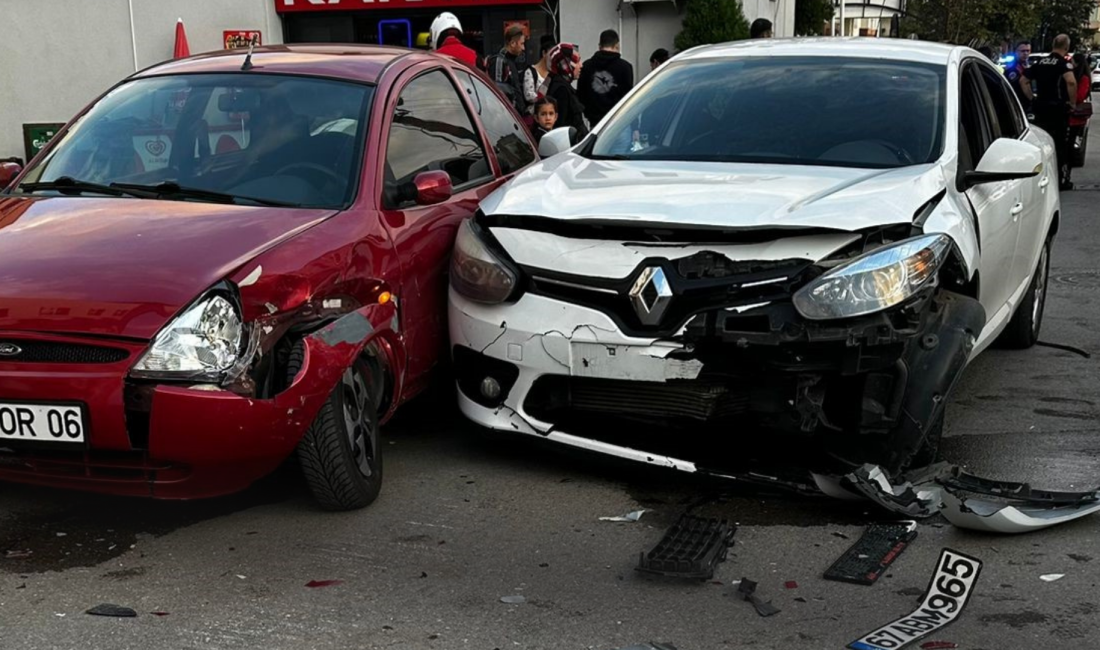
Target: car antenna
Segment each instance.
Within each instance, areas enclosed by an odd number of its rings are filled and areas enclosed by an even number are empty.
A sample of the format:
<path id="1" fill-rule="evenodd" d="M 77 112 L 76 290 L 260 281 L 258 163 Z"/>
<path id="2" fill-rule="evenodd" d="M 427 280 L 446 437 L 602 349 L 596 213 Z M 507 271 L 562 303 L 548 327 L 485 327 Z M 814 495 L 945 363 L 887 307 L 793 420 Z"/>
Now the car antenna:
<path id="1" fill-rule="evenodd" d="M 249 43 L 249 49 L 246 57 L 240 69 L 242 71 L 247 71 L 253 69 L 252 58 L 253 51 L 255 44 L 254 40 Z"/>

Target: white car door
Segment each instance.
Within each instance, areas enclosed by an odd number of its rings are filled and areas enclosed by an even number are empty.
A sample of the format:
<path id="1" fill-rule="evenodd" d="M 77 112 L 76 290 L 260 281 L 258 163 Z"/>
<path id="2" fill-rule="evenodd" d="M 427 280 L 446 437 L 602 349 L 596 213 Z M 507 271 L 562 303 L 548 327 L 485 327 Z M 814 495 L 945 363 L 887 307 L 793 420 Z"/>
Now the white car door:
<path id="1" fill-rule="evenodd" d="M 1013 266 L 1020 229 L 1020 219 L 1024 210 L 1021 183 L 1018 179 L 977 184 L 965 191 L 976 215 L 981 246 L 979 299 L 987 313 L 987 330 L 1002 327 L 1012 313 L 1011 300 L 1021 282 Z M 961 72 L 959 142 L 960 147 L 959 164 L 963 171 L 975 169 L 987 149 L 1000 134 L 999 126 L 986 85 L 982 78 L 979 65 L 976 61 L 964 62 Z"/>

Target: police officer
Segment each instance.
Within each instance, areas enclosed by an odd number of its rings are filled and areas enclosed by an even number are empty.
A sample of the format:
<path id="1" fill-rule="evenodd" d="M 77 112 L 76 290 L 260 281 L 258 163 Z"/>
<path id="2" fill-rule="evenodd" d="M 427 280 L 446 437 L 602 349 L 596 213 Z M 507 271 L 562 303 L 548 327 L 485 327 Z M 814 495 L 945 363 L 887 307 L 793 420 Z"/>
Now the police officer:
<path id="1" fill-rule="evenodd" d="M 1070 190 L 1074 187 L 1070 180 L 1071 158 L 1070 136 L 1068 121 L 1069 113 L 1076 108 L 1077 83 L 1074 73 L 1074 65 L 1069 57 L 1070 37 L 1062 33 L 1054 39 L 1052 51 L 1024 71 L 1023 79 L 1026 83 L 1023 88 L 1026 96 L 1031 100 L 1036 124 L 1050 134 L 1055 141 L 1061 190 Z M 1030 84 L 1033 80 L 1036 85 L 1034 96 Z"/>
<path id="2" fill-rule="evenodd" d="M 1030 112 L 1030 102 L 1028 98 L 1025 94 L 1024 85 L 1021 81 L 1028 66 L 1028 61 L 1031 54 L 1031 42 L 1023 41 L 1018 43 L 1015 52 L 1015 60 L 1009 65 L 1005 71 L 1005 75 L 1011 86 L 1015 92 L 1021 104 L 1026 111 Z"/>

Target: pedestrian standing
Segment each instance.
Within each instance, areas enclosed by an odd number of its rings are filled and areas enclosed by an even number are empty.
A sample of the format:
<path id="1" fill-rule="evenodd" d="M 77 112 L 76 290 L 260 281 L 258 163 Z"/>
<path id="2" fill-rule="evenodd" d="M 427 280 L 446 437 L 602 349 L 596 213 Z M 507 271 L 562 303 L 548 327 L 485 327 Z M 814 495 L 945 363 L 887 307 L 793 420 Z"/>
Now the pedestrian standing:
<path id="1" fill-rule="evenodd" d="M 430 28 L 431 47 L 436 53 L 452 57 L 474 68 L 478 67 L 479 59 L 476 53 L 470 48 L 463 44 L 460 38 L 463 33 L 462 27 L 457 17 L 449 12 L 443 12 L 435 18 Z"/>
<path id="2" fill-rule="evenodd" d="M 657 48 L 651 55 L 650 59 L 651 71 L 655 70 L 667 61 L 670 57 L 669 50 L 662 48 Z"/>
<path id="3" fill-rule="evenodd" d="M 587 61 L 583 64 L 583 70 L 578 81 L 578 95 L 585 108 L 585 115 L 591 125 L 595 125 L 632 89 L 634 82 L 634 74 L 632 65 L 621 57 L 621 45 L 618 33 L 610 29 L 601 33 L 599 45 L 600 49 Z"/>
<path id="4" fill-rule="evenodd" d="M 550 81 L 546 96 L 554 99 L 557 106 L 558 119 L 557 127 L 572 127 L 576 129 L 577 139 L 584 137 L 588 132 L 584 118 L 584 107 L 578 98 L 572 82 L 584 71 L 575 44 L 561 43 L 552 50 L 550 56 Z"/>
<path id="5" fill-rule="evenodd" d="M 1050 134 L 1055 141 L 1061 190 L 1072 190 L 1073 186 L 1070 177 L 1070 135 L 1068 125 L 1069 113 L 1076 109 L 1077 85 L 1073 63 L 1069 57 L 1070 39 L 1067 34 L 1060 34 L 1054 40 L 1052 51 L 1029 67 L 1022 78 L 1027 82 L 1023 87 L 1025 94 L 1031 100 L 1036 124 Z M 1033 94 L 1030 84 L 1033 80 L 1037 86 Z"/>
<path id="6" fill-rule="evenodd" d="M 545 96 L 549 85 L 549 55 L 555 44 L 552 35 L 545 35 L 540 38 L 539 53 L 539 59 L 536 64 L 525 69 L 523 75 L 523 84 L 525 99 L 529 107 L 528 113 L 531 119 L 529 126 L 533 126 L 535 121 L 535 112 L 534 107 L 536 102 Z"/>
<path id="7" fill-rule="evenodd" d="M 526 36 L 523 28 L 518 25 L 510 25 L 505 32 L 505 44 L 499 53 L 490 57 L 487 65 L 489 76 L 513 104 L 521 116 L 527 112 L 527 103 L 524 92 L 521 58 L 525 49 Z"/>
<path id="8" fill-rule="evenodd" d="M 1069 140 L 1071 153 L 1076 159 L 1076 151 L 1086 146 L 1083 140 L 1086 136 L 1085 129 L 1092 115 L 1092 104 L 1089 100 L 1091 91 L 1090 72 L 1088 65 L 1088 58 L 1085 53 L 1079 52 L 1073 55 L 1072 60 L 1077 83 L 1076 108 L 1069 116 L 1069 127 L 1070 133 Z"/>
<path id="9" fill-rule="evenodd" d="M 750 37 L 753 39 L 769 39 L 773 37 L 773 26 L 772 22 L 764 18 L 758 18 L 750 25 Z"/>
<path id="10" fill-rule="evenodd" d="M 532 130 L 532 134 L 537 144 L 546 133 L 556 128 L 558 117 L 556 101 L 551 97 L 541 97 L 534 104 L 534 118 L 535 122 Z"/>
<path id="11" fill-rule="evenodd" d="M 1029 95 L 1025 94 L 1024 85 L 1028 83 L 1024 74 L 1028 66 L 1031 53 L 1031 43 L 1026 41 L 1022 41 L 1017 44 L 1013 60 L 1007 67 L 1005 75 L 1018 98 L 1025 111 L 1030 112 L 1030 102 Z"/>

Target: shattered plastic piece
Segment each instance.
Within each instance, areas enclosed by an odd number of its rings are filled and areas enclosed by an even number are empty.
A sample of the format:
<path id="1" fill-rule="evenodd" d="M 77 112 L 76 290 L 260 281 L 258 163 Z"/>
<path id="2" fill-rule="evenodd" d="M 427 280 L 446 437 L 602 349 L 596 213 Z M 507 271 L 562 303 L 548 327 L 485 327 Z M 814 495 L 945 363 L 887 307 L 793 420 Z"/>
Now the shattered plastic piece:
<path id="1" fill-rule="evenodd" d="M 825 579 L 871 586 L 916 537 L 916 522 L 904 522 L 895 524 L 869 525 L 863 534 L 824 574 Z"/>
<path id="2" fill-rule="evenodd" d="M 1045 574 L 1040 576 L 1040 579 L 1046 582 L 1053 582 L 1059 580 L 1064 577 L 1065 574 Z"/>
<path id="3" fill-rule="evenodd" d="M 831 533 L 831 534 L 836 537 L 847 540 L 851 538 L 846 534 L 838 531 L 835 531 Z"/>
<path id="4" fill-rule="evenodd" d="M 981 560 L 945 548 L 938 559 L 926 593 L 919 607 L 909 614 L 869 632 L 847 646 L 853 650 L 895 650 L 940 630 L 957 619 L 964 609 L 974 589 L 982 567 Z"/>
<path id="5" fill-rule="evenodd" d="M 867 464 L 845 476 L 853 489 L 887 510 L 912 518 L 927 518 L 937 513 L 940 501 L 940 490 L 934 487 L 927 489 L 917 490 L 913 483 L 907 482 L 895 487 L 881 468 L 874 465 Z"/>
<path id="6" fill-rule="evenodd" d="M 758 614 L 762 617 L 769 617 L 782 611 L 772 605 L 770 601 L 765 602 L 760 597 L 755 594 L 757 584 L 756 582 L 743 577 L 740 582 L 738 588 L 738 596 L 743 600 L 750 602 Z"/>
<path id="7" fill-rule="evenodd" d="M 930 641 L 919 646 L 923 650 L 952 650 L 958 648 L 958 644 L 953 642 L 939 641 Z"/>
<path id="8" fill-rule="evenodd" d="M 599 521 L 618 522 L 637 522 L 647 510 L 643 509 L 641 510 L 634 511 L 622 516 L 611 516 L 599 517 Z"/>
<path id="9" fill-rule="evenodd" d="M 500 602 L 507 604 L 522 604 L 526 602 L 526 598 L 521 595 L 508 595 L 500 598 Z"/>
<path id="10" fill-rule="evenodd" d="M 29 557 L 32 555 L 32 551 L 28 550 L 8 550 L 5 555 L 5 559 L 20 559 Z"/>
<path id="11" fill-rule="evenodd" d="M 667 643 L 646 643 L 644 644 L 638 644 L 622 648 L 619 650 L 678 650 L 674 645 Z"/>
<path id="12" fill-rule="evenodd" d="M 953 492 L 953 488 L 945 486 L 942 497 L 942 514 L 953 526 L 986 532 L 1013 534 L 1025 533 L 1046 528 L 1078 519 L 1100 511 L 1100 501 L 1060 505 L 1043 505 L 1051 502 L 1042 500 L 1034 502 L 1029 499 L 1016 505 L 982 498 L 965 498 Z"/>
<path id="13" fill-rule="evenodd" d="M 787 589 L 797 589 L 799 584 L 795 581 L 786 581 L 783 586 Z"/>
<path id="14" fill-rule="evenodd" d="M 308 588 L 321 588 L 343 584 L 344 580 L 334 579 L 329 580 L 312 580 L 304 585 Z"/>
<path id="15" fill-rule="evenodd" d="M 685 514 L 667 530 L 664 536 L 652 550 L 640 555 L 638 571 L 680 578 L 708 580 L 713 578 L 716 565 L 725 560 L 737 528 L 724 519 L 704 518 Z"/>
<path id="16" fill-rule="evenodd" d="M 105 603 L 96 606 L 86 611 L 86 614 L 98 616 L 117 617 L 137 617 L 136 611 L 130 608 L 112 604 Z"/>
<path id="17" fill-rule="evenodd" d="M 170 612 L 162 611 L 155 611 L 150 613 L 154 616 L 161 617 L 168 616 Z"/>

